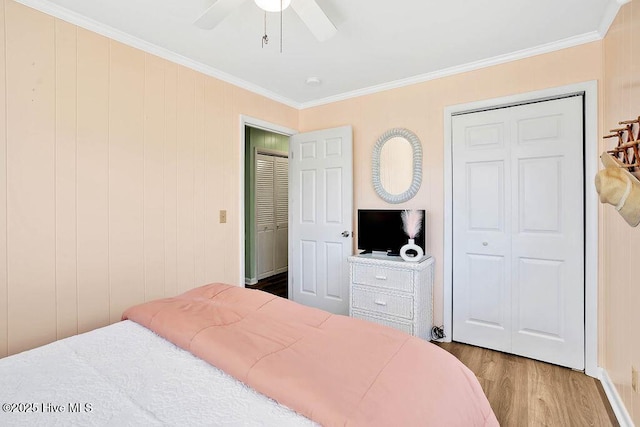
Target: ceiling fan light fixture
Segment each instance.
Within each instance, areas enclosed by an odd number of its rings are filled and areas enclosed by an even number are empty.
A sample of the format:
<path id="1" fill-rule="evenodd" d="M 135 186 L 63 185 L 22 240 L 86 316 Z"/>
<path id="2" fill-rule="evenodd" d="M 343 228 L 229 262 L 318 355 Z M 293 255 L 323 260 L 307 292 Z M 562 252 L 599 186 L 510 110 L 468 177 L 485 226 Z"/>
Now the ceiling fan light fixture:
<path id="1" fill-rule="evenodd" d="M 257 6 L 264 10 L 268 12 L 280 12 L 282 3 L 282 10 L 286 9 L 291 5 L 291 0 L 254 0 Z"/>

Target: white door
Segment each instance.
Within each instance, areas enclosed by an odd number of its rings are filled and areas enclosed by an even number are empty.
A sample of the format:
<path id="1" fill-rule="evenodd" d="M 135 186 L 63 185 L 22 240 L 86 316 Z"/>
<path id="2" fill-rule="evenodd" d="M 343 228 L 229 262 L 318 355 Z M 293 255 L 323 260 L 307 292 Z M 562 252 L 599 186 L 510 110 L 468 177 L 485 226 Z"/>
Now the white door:
<path id="1" fill-rule="evenodd" d="M 262 279 L 280 273 L 286 272 L 288 267 L 288 159 L 272 155 L 256 154 L 256 171 L 255 175 L 256 201 L 256 246 L 257 278 Z"/>
<path id="2" fill-rule="evenodd" d="M 289 261 L 291 297 L 294 301 L 338 314 L 347 314 L 349 297 L 349 274 L 347 258 L 352 254 L 352 221 L 353 217 L 352 182 L 352 130 L 350 126 L 293 135 L 290 139 L 290 174 L 289 178 L 290 194 L 290 228 Z"/>
<path id="3" fill-rule="evenodd" d="M 275 198 L 275 222 L 276 228 L 274 253 L 275 274 L 286 272 L 288 268 L 288 180 L 289 164 L 287 158 L 275 157 L 275 174 L 274 178 Z"/>
<path id="4" fill-rule="evenodd" d="M 453 141 L 453 340 L 516 354 L 576 369 L 584 369 L 584 242 L 583 97 L 572 97 L 456 116 L 452 119 Z"/>
<path id="5" fill-rule="evenodd" d="M 255 188 L 256 194 L 255 198 L 256 202 L 256 253 L 257 275 L 258 280 L 275 274 L 275 255 L 274 251 L 276 240 L 275 195 L 274 181 L 275 173 L 275 163 L 273 157 L 260 154 L 256 154 L 256 159 Z"/>

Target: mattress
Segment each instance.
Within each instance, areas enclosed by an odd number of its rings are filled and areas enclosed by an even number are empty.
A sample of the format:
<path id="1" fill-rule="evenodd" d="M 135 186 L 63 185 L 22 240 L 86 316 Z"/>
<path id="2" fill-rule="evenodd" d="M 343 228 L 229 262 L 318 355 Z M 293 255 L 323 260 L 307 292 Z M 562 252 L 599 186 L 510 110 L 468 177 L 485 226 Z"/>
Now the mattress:
<path id="1" fill-rule="evenodd" d="M 145 328 L 131 321 L 123 321 L 109 326 L 63 340 L 0 360 L 0 426 L 70 425 L 93 426 L 152 426 L 156 425 L 195 426 L 311 426 L 317 424 L 261 394 L 188 352 L 179 348 Z"/>
<path id="2" fill-rule="evenodd" d="M 430 343 L 392 328 L 363 320 L 334 314 L 258 291 L 220 283 L 214 283 L 189 290 L 178 296 L 150 301 L 127 309 L 122 317 L 135 321 L 276 401 L 325 426 L 381 427 L 396 426 L 464 426 L 493 427 L 499 425 L 475 375 L 453 355 Z"/>

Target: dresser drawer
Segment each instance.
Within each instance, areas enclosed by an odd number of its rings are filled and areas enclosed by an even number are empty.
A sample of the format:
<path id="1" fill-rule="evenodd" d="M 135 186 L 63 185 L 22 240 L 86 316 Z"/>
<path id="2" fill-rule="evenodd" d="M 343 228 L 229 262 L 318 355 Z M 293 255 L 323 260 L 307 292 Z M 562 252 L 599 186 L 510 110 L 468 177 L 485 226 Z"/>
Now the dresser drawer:
<path id="1" fill-rule="evenodd" d="M 413 319 L 413 296 L 396 295 L 370 288 L 366 288 L 355 286 L 352 289 L 352 307 L 355 309 L 366 310 L 387 315 L 398 316 L 409 320 Z"/>
<path id="2" fill-rule="evenodd" d="M 352 317 L 361 319 L 369 321 L 396 329 L 411 335 L 415 334 L 414 333 L 414 328 L 413 323 L 406 323 L 399 320 L 391 319 L 377 316 L 364 312 L 356 310 L 352 310 Z"/>
<path id="3" fill-rule="evenodd" d="M 352 279 L 354 284 L 369 285 L 405 291 L 409 292 L 413 292 L 413 275 L 411 271 L 407 270 L 402 270 L 371 265 L 365 265 L 353 264 Z"/>

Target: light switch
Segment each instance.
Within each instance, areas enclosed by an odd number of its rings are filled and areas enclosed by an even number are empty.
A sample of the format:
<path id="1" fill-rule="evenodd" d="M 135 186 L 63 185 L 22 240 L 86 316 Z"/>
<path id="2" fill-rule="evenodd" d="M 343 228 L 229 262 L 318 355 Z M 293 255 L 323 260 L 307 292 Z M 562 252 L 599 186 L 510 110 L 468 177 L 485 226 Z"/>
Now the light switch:
<path id="1" fill-rule="evenodd" d="M 220 223 L 226 223 L 227 221 L 227 211 L 225 210 L 220 210 L 219 216 L 220 220 Z"/>

